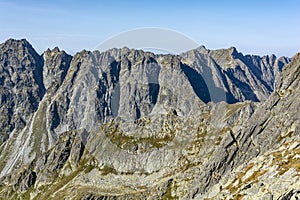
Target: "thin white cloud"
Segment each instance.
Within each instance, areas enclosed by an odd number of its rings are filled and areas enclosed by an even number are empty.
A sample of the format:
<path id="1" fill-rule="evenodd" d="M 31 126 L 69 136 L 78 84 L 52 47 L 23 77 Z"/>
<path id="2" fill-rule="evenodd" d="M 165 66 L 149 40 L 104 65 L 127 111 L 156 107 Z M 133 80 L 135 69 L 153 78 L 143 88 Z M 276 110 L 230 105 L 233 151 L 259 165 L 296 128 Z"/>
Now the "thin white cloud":
<path id="1" fill-rule="evenodd" d="M 38 13 L 62 15 L 72 14 L 68 10 L 59 8 L 60 7 L 54 7 L 51 5 L 44 2 L 28 3 L 23 2 L 19 3 L 11 1 L 0 1 L 0 5 L 2 9 L 16 10 L 20 10 L 23 12 Z"/>

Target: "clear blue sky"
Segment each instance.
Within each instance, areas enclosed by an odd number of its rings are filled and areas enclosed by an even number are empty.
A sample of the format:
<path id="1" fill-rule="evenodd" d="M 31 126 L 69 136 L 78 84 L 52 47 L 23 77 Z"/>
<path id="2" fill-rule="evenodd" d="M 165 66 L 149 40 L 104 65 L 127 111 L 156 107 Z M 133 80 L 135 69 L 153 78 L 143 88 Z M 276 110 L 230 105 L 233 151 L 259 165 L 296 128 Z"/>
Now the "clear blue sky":
<path id="1" fill-rule="evenodd" d="M 49 1 L 39 0 L 0 0 L 0 43 L 10 38 L 27 38 L 40 54 L 48 48 L 58 46 L 71 54 L 82 49 L 91 49 L 108 38 L 119 33 L 135 28 L 146 27 L 157 27 L 166 28 L 178 31 L 210 49 L 224 48 L 235 46 L 240 51 L 246 54 L 271 54 L 291 56 L 300 51 L 300 0 L 287 0 L 283 1 L 271 0 L 231 0 L 225 1 L 209 0 L 201 1 L 175 0 L 171 1 L 163 0 L 142 1 L 132 0 L 99 1 L 55 0 Z"/>

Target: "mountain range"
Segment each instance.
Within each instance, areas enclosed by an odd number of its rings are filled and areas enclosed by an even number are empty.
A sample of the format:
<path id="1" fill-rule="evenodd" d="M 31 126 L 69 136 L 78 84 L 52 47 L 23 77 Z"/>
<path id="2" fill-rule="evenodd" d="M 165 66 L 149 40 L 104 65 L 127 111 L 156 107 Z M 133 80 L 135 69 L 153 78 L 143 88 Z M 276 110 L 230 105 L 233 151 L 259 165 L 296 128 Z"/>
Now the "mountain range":
<path id="1" fill-rule="evenodd" d="M 126 48 L 108 50 L 104 52 L 83 50 L 72 56 L 58 48 L 48 49 L 40 56 L 27 41 L 10 39 L 0 45 L 0 161 L 0 198 L 7 199 L 254 199 L 283 199 L 300 198 L 300 181 L 299 94 L 300 54 L 296 54 L 293 58 L 270 56 L 244 55 L 232 47 L 226 49 L 210 50 L 202 46 L 179 55 L 161 54 Z"/>

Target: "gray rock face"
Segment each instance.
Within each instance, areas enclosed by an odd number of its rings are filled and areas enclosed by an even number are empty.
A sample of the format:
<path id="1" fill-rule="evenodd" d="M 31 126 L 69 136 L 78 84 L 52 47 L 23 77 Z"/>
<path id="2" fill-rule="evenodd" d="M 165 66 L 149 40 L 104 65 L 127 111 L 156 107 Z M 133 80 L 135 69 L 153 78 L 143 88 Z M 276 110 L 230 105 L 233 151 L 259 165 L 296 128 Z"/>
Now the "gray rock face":
<path id="1" fill-rule="evenodd" d="M 72 57 L 64 52 L 65 51 L 60 51 L 57 47 L 52 50 L 52 51 L 48 49 L 48 50 L 44 52 L 43 57 L 44 62 L 43 73 L 43 79 L 46 90 L 47 89 L 51 88 L 55 92 L 62 83 L 68 71 Z"/>
<path id="2" fill-rule="evenodd" d="M 220 198 L 224 195 L 240 195 L 240 189 L 228 190 L 218 183 L 230 186 L 230 172 L 244 167 L 252 161 L 258 164 L 263 162 L 252 160 L 259 156 L 264 159 L 274 148 L 294 139 L 299 132 L 299 55 L 286 67 L 282 67 L 291 60 L 283 57 L 278 59 L 274 56 L 244 56 L 233 48 L 212 51 L 201 47 L 180 55 L 160 55 L 126 48 L 114 49 L 104 52 L 83 50 L 72 57 L 59 49 L 48 50 L 40 57 L 26 41 L 10 40 L 0 46 L 1 82 L 1 111 L 8 114 L 1 118 L 1 136 L 3 141 L 0 157 L 1 163 L 0 198 L 14 197 L 36 199 L 66 199 L 119 198 L 123 199 Z M 287 191 L 279 187 L 280 195 L 295 195 L 296 188 Z M 22 123 L 17 130 L 19 112 L 25 116 Z M 19 60 L 24 60 L 25 66 L 19 69 Z M 246 182 L 237 186 L 246 186 Z M 23 76 L 17 79 L 13 76 Z"/>
<path id="3" fill-rule="evenodd" d="M 31 116 L 37 109 L 39 103 L 45 93 L 45 89 L 43 83 L 43 78 L 41 75 L 43 68 L 43 60 L 26 40 L 15 40 L 11 39 L 0 45 L 0 110 L 1 114 L 0 121 L 0 142 L 1 144 L 8 139 L 9 135 L 14 131 L 18 131 L 24 128 L 29 121 Z"/>
<path id="4" fill-rule="evenodd" d="M 250 55 L 243 55 L 242 53 L 238 53 L 234 46 L 228 49 L 214 50 L 208 50 L 203 47 L 182 54 L 184 61 L 194 68 L 197 72 L 201 74 L 210 90 L 211 100 L 215 102 L 224 101 L 231 103 L 248 100 L 255 101 L 263 101 L 273 92 L 276 81 L 277 83 L 278 76 L 284 65 L 289 62 L 289 58 L 282 57 L 277 59 L 275 55 L 262 57 Z"/>
<path id="5" fill-rule="evenodd" d="M 250 160 L 260 155 L 264 155 L 263 159 L 269 159 L 263 154 L 268 150 L 272 149 L 275 150 L 284 144 L 288 149 L 287 151 L 284 149 L 280 151 L 289 152 L 293 157 L 298 150 L 300 121 L 299 114 L 299 102 L 300 96 L 299 92 L 300 62 L 300 54 L 296 54 L 291 63 L 286 66 L 283 71 L 279 82 L 275 92 L 269 97 L 267 101 L 259 106 L 259 108 L 252 116 L 240 131 L 234 132 L 226 137 L 224 139 L 216 150 L 210 162 L 205 165 L 204 169 L 199 176 L 199 180 L 206 180 L 206 182 L 201 184 L 195 191 L 203 195 L 211 185 L 216 184 L 222 176 L 213 177 L 212 172 L 221 175 L 226 173 L 230 173 L 233 169 L 241 165 L 247 166 Z M 300 174 L 299 166 L 293 166 L 292 162 L 287 162 L 288 166 L 279 175 L 290 170 L 296 170 L 296 174 Z M 272 190 L 277 195 L 288 190 L 284 187 L 278 186 L 277 190 L 271 185 Z M 271 166 L 282 164 L 280 159 L 275 156 L 275 162 Z M 270 185 L 269 180 L 265 177 L 262 181 L 262 185 L 266 184 Z M 238 185 L 239 189 L 233 190 L 240 192 L 241 186 L 246 186 L 247 180 L 245 183 Z M 230 194 L 230 188 L 225 188 L 224 190 Z M 257 177 L 253 177 L 253 182 L 257 181 Z M 293 185 L 295 191 L 299 186 Z M 267 169 L 267 162 L 263 168 Z M 290 183 L 299 182 L 298 179 Z M 294 162 L 298 162 L 296 156 Z M 290 152 L 292 148 L 297 148 Z M 269 192 L 265 190 L 265 195 Z M 239 195 L 234 193 L 230 195 Z M 264 175 L 259 173 L 259 176 Z"/>
<path id="6" fill-rule="evenodd" d="M 8 187 L 6 191 L 1 193 L 0 196 L 2 198 L 12 197 L 15 190 L 21 193 L 20 198 L 23 199 L 29 198 L 26 196 L 26 192 L 35 185 L 38 187 L 37 182 L 41 185 L 46 185 L 50 183 L 54 180 L 58 178 L 59 171 L 60 171 L 68 165 L 71 168 L 77 168 L 84 151 L 84 146 L 81 141 L 80 134 L 85 134 L 81 132 L 70 131 L 65 133 L 61 135 L 54 148 L 53 148 L 39 158 L 34 160 L 28 165 L 24 169 L 19 169 L 17 174 L 15 176 L 14 174 L 7 176 L 1 180 L 1 184 L 12 183 L 11 187 Z"/>

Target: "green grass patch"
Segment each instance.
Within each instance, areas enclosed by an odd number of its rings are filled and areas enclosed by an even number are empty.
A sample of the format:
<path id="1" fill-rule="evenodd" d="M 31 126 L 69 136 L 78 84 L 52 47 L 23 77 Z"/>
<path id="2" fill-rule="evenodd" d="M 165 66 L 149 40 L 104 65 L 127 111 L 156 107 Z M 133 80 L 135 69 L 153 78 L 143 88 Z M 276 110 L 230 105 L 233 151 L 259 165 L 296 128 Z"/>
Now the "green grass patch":
<path id="1" fill-rule="evenodd" d="M 162 128 L 161 133 L 156 134 L 162 137 L 157 137 L 153 136 L 149 137 L 138 137 L 139 135 L 137 131 L 135 134 L 130 135 L 126 135 L 118 126 L 112 123 L 104 126 L 103 127 L 103 131 L 110 140 L 112 143 L 116 144 L 116 146 L 122 149 L 132 150 L 133 149 L 138 149 L 141 151 L 146 151 L 152 148 L 161 148 L 163 147 L 173 140 L 175 136 L 175 130 L 169 127 L 168 123 L 164 123 L 163 127 Z M 145 144 L 146 147 L 147 145 L 147 149 L 140 149 L 141 144 Z"/>

